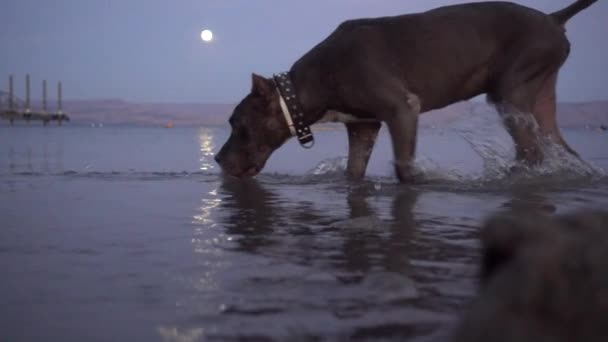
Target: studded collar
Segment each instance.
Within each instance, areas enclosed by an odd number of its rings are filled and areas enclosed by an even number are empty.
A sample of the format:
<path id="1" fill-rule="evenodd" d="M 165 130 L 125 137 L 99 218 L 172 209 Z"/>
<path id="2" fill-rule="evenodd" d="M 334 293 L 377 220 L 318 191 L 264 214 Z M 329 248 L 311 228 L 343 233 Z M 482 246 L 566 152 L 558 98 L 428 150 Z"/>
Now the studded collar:
<path id="1" fill-rule="evenodd" d="M 304 112 L 299 100 L 297 98 L 295 89 L 287 71 L 273 76 L 273 77 L 277 90 L 282 111 L 287 123 L 292 136 L 296 136 L 300 144 L 305 148 L 312 148 L 314 145 L 314 138 L 310 126 L 304 124 Z"/>

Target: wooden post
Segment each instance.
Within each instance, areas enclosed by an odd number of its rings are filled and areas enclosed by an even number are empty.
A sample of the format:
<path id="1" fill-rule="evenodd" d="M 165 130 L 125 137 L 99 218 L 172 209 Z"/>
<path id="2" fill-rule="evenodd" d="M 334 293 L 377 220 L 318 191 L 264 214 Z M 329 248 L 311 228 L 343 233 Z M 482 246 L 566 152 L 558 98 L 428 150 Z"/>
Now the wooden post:
<path id="1" fill-rule="evenodd" d="M 43 80 L 43 85 L 42 83 L 43 89 L 43 113 L 45 113 L 46 115 L 47 109 L 47 97 L 46 84 L 46 80 Z"/>
<path id="2" fill-rule="evenodd" d="M 58 100 L 58 114 L 61 115 L 63 114 L 62 105 L 62 83 L 60 82 L 58 82 L 57 90 Z"/>
<path id="3" fill-rule="evenodd" d="M 9 105 L 9 110 L 10 112 L 14 111 L 14 100 L 13 102 L 14 96 L 13 81 L 13 77 L 11 74 L 9 77 L 9 99 L 8 97 Z"/>
<path id="4" fill-rule="evenodd" d="M 30 104 L 31 106 L 30 99 L 30 76 L 28 73 L 26 76 L 26 107 L 25 111 L 29 114 L 31 110 Z"/>
<path id="5" fill-rule="evenodd" d="M 27 123 L 29 124 L 30 122 L 31 102 L 30 101 L 30 75 L 26 73 L 26 99 L 25 118 Z"/>
<path id="6" fill-rule="evenodd" d="M 58 104 L 58 112 L 57 110 L 58 118 L 58 125 L 61 126 L 62 124 L 62 114 L 63 116 L 62 107 L 62 83 L 60 82 L 59 81 L 57 86 Z"/>
<path id="7" fill-rule="evenodd" d="M 9 100 L 8 98 L 9 104 L 9 113 L 10 117 L 9 122 L 10 120 L 10 125 L 13 126 L 14 122 L 13 114 L 14 115 L 15 114 L 14 101 L 14 93 L 13 76 L 9 74 Z"/>

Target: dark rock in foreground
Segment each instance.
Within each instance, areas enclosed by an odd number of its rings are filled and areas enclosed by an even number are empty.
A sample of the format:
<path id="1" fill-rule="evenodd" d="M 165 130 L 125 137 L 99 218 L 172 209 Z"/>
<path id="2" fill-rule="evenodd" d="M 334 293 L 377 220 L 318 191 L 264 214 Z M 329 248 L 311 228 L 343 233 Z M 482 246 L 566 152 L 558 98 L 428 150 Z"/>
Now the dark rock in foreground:
<path id="1" fill-rule="evenodd" d="M 592 212 L 588 211 L 559 217 L 552 217 L 539 214 L 501 215 L 493 218 L 487 223 L 482 235 L 483 255 L 481 271 L 481 292 L 472 304 L 457 332 L 456 341 L 462 342 L 501 341 L 535 342 L 540 341 L 608 341 L 608 212 Z"/>

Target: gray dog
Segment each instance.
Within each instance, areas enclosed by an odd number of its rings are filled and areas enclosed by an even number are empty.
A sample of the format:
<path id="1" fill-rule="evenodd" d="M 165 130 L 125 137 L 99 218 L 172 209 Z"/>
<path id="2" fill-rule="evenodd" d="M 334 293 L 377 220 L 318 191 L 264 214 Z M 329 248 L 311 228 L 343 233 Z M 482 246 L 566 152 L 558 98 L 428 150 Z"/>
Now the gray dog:
<path id="1" fill-rule="evenodd" d="M 344 122 L 348 131 L 349 147 L 347 175 L 355 179 L 363 178 L 381 123 L 385 122 L 391 135 L 397 176 L 402 183 L 413 179 L 411 164 L 416 150 L 417 123 L 419 114 L 486 93 L 489 102 L 495 105 L 515 143 L 517 159 L 528 164 L 537 164 L 543 160 L 540 138 L 549 138 L 576 155 L 563 139 L 556 123 L 556 84 L 559 70 L 569 55 L 570 45 L 563 26 L 571 18 L 598 0 L 579 0 L 565 9 L 549 14 L 509 2 L 481 2 L 443 7 L 423 13 L 344 22 L 328 37 L 298 60 L 289 71 L 269 79 L 253 74 L 251 91 L 236 107 L 230 119 L 232 134 L 215 158 L 225 172 L 236 177 L 253 176 L 261 171 L 271 154 L 292 136 L 296 136 L 303 146 L 308 147 L 314 142 L 309 125 L 325 120 Z M 328 116 L 329 111 L 349 114 Z"/>

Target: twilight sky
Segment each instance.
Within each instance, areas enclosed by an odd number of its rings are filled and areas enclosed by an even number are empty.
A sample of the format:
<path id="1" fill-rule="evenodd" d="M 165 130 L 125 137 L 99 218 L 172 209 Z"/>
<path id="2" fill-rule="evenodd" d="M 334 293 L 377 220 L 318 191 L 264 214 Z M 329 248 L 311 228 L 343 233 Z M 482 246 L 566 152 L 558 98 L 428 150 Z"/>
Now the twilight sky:
<path id="1" fill-rule="evenodd" d="M 65 97 L 71 99 L 120 98 L 132 101 L 161 102 L 236 102 L 249 91 L 251 71 L 267 76 L 289 68 L 293 62 L 326 36 L 344 19 L 392 15 L 422 11 L 439 6 L 465 2 L 453 0 L 103 0 L 3 0 L 0 9 L 0 89 L 7 89 L 8 75 L 12 73 L 16 76 L 18 96 L 22 96 L 23 76 L 29 72 L 32 76 L 35 98 L 40 92 L 40 80 L 46 77 L 52 84 L 63 79 Z M 608 34 L 606 21 L 608 17 L 608 1 L 600 1 L 568 23 L 568 35 L 572 45 L 572 53 L 562 71 L 558 89 L 561 101 L 582 101 L 608 98 Z M 549 12 L 565 7 L 574 0 L 520 0 L 515 2 Z M 211 29 L 217 39 L 211 44 L 202 44 L 199 32 L 205 28 Z"/>

